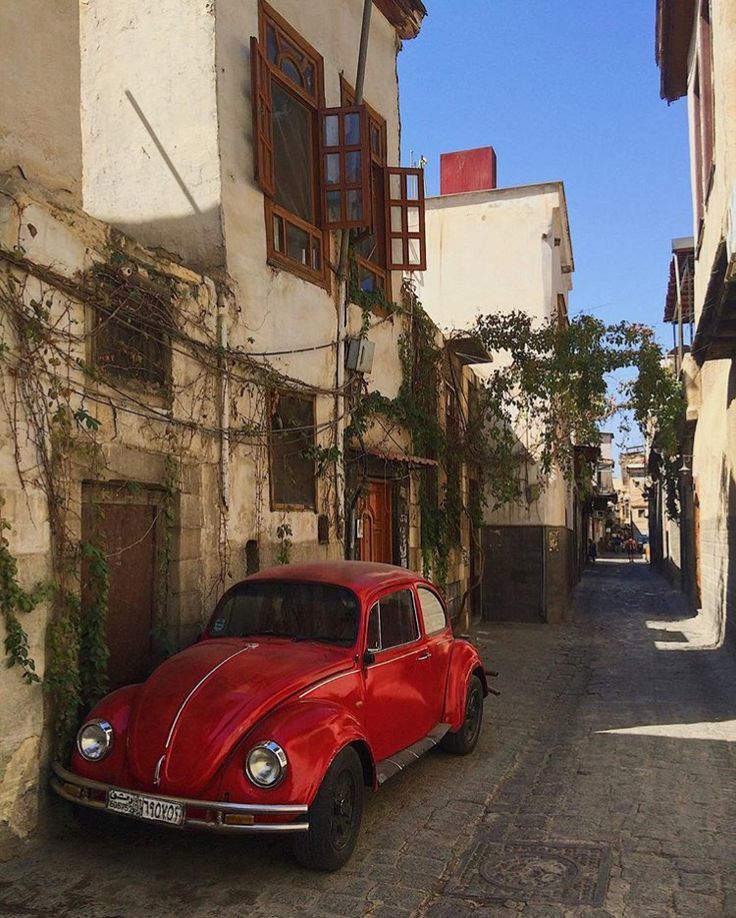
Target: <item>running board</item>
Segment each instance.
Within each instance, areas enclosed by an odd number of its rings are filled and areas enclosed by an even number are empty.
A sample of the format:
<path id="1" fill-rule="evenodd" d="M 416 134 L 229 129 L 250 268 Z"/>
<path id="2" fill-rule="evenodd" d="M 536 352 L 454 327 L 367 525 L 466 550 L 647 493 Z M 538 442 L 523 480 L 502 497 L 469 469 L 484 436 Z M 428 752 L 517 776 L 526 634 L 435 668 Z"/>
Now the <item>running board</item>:
<path id="1" fill-rule="evenodd" d="M 450 724 L 440 723 L 426 736 L 410 746 L 383 760 L 377 764 L 377 779 L 379 786 L 403 769 L 417 760 L 420 756 L 436 746 L 450 729 Z"/>

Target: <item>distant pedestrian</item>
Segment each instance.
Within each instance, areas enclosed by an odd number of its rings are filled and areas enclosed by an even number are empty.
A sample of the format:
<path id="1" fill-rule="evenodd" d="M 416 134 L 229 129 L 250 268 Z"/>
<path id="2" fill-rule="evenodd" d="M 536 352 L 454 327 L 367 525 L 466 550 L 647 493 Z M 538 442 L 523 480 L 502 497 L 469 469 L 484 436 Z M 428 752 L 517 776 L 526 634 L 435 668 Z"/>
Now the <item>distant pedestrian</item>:
<path id="1" fill-rule="evenodd" d="M 635 541 L 633 537 L 629 537 L 626 541 L 626 549 L 629 561 L 633 563 L 634 561 L 634 555 L 636 551 L 637 546 Z"/>
<path id="2" fill-rule="evenodd" d="M 597 559 L 597 547 L 595 542 L 593 539 L 589 539 L 587 554 L 588 559 L 591 563 L 595 563 Z"/>

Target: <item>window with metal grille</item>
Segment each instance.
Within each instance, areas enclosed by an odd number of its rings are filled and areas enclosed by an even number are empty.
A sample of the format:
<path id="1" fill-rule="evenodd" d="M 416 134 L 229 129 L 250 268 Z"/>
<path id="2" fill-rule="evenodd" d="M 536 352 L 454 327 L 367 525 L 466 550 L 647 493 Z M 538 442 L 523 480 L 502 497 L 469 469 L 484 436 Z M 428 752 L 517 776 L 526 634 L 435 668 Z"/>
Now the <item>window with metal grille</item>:
<path id="1" fill-rule="evenodd" d="M 92 362 L 105 377 L 163 387 L 169 383 L 171 358 L 170 347 L 170 333 L 173 329 L 171 306 L 172 292 L 167 286 L 149 281 L 128 264 L 118 269 L 105 265 L 95 269 L 93 276 L 95 295 L 91 341 Z"/>
<path id="2" fill-rule="evenodd" d="M 316 509 L 316 486 L 314 453 L 315 437 L 314 398 L 295 393 L 277 392 L 272 397 L 270 460 L 271 498 L 272 506 L 276 508 Z"/>

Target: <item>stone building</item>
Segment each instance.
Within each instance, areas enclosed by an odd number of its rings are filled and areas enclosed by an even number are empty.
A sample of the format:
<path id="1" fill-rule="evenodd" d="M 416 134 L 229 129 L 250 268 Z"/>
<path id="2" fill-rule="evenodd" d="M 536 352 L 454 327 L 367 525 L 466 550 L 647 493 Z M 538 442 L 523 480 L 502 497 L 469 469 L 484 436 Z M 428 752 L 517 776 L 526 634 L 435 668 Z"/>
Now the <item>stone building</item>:
<path id="1" fill-rule="evenodd" d="M 496 157 L 491 147 L 441 156 L 441 195 L 426 200 L 427 270 L 418 275 L 418 291 L 423 304 L 442 329 L 466 330 L 479 314 L 524 311 L 540 322 L 546 320 L 566 322 L 574 265 L 564 185 L 559 181 L 516 187 L 496 187 Z M 543 480 L 535 455 L 535 432 L 520 424 L 516 432 L 523 455 L 523 500 L 492 510 L 492 500 L 484 512 L 482 533 L 483 565 L 482 610 L 486 618 L 556 621 L 564 614 L 568 592 L 577 578 L 578 535 L 573 490 L 557 467 Z M 481 381 L 485 371 L 481 361 L 473 370 Z M 504 361 L 504 354 L 492 354 L 495 362 Z"/>
<path id="2" fill-rule="evenodd" d="M 693 291 L 694 334 L 690 354 L 684 354 L 681 370 L 687 393 L 687 415 L 683 443 L 683 495 L 690 511 L 694 557 L 689 567 L 689 593 L 711 628 L 714 643 L 719 644 L 732 635 L 736 621 L 736 406 L 736 252 L 736 2 L 732 0 L 657 0 L 657 60 L 660 70 L 662 98 L 670 103 L 686 97 L 689 119 L 694 252 Z"/>
<path id="3" fill-rule="evenodd" d="M 418 34 L 425 11 L 420 0 L 374 0 L 360 105 L 358 60 L 364 5 L 360 0 L 189 3 L 132 1 L 121 5 L 33 1 L 0 4 L 0 65 L 5 87 L 0 128 L 0 262 L 2 345 L 0 492 L 7 542 L 3 555 L 21 589 L 52 583 L 29 614 L 18 617 L 29 638 L 10 669 L 0 666 L 0 843 L 32 833 L 55 726 L 74 713 L 75 692 L 91 698 L 106 668 L 110 686 L 142 678 L 162 655 L 193 640 L 222 588 L 248 572 L 279 561 L 350 556 L 423 566 L 419 484 L 437 466 L 434 458 L 418 454 L 411 430 L 377 413 L 359 413 L 374 392 L 392 400 L 405 382 L 399 347 L 414 326 L 411 309 L 391 309 L 402 297 L 404 275 L 423 264 L 422 229 L 408 230 L 423 197 L 422 170 L 400 168 L 397 53 Z M 84 623 L 103 606 L 108 659 L 74 686 L 78 642 L 99 657 L 100 641 Z M 357 230 L 346 272 L 341 257 L 343 233 Z M 56 680 L 46 702 L 29 666 L 39 675 Z M 467 589 L 468 571 L 448 572 L 459 594 Z"/>

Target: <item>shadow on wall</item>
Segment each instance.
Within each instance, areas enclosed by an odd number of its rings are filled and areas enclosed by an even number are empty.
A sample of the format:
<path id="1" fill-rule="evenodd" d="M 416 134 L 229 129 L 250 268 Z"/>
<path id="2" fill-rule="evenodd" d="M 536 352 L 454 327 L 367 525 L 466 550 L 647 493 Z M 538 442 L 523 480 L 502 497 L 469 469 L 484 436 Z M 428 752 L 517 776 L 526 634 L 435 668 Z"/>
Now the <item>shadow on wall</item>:
<path id="1" fill-rule="evenodd" d="M 126 89 L 124 94 L 135 116 L 140 121 L 165 169 L 179 190 L 171 199 L 174 204 L 177 194 L 181 194 L 179 212 L 170 216 L 157 214 L 154 219 L 127 220 L 105 213 L 103 208 L 98 206 L 92 215 L 115 226 L 145 246 L 163 248 L 174 260 L 183 263 L 188 267 L 208 273 L 224 264 L 224 244 L 219 203 L 202 209 L 195 199 L 197 189 L 186 183 L 172 154 L 163 144 L 153 124 L 141 107 L 132 92 Z M 150 155 L 143 150 L 150 160 Z"/>
<path id="2" fill-rule="evenodd" d="M 727 553 L 721 568 L 719 590 L 719 620 L 723 641 L 736 650 L 736 480 L 733 472 L 726 472 L 724 459 L 722 473 L 722 485 L 726 503 L 725 508 L 725 520 Z M 727 477 L 727 484 L 723 479 Z"/>

